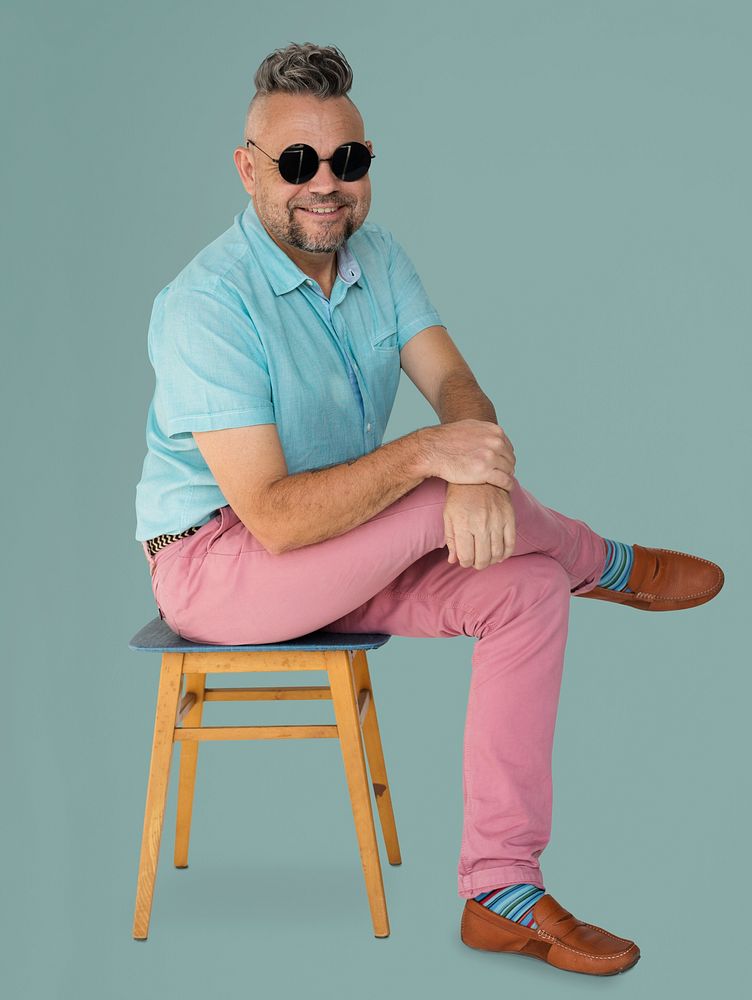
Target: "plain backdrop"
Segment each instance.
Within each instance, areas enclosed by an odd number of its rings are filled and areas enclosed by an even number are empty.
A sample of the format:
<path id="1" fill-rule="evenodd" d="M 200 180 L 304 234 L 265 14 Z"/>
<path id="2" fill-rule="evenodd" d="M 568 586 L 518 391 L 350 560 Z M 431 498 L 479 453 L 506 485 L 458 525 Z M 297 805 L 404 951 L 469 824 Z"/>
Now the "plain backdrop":
<path id="1" fill-rule="evenodd" d="M 691 610 L 657 615 L 575 598 L 555 742 L 553 835 L 541 861 L 547 889 L 577 916 L 638 941 L 643 959 L 610 987 L 640 999 L 673 991 L 688 999 L 735 990 L 746 976 L 745 900 L 749 893 L 749 580 L 750 175 L 751 5 L 723 0 L 572 0 L 357 2 L 15 2 L 2 6 L 3 502 L 2 864 L 3 978 L 12 997 L 114 1000 L 136 997 L 309 997 L 504 994 L 579 996 L 596 989 L 595 980 L 510 956 L 471 951 L 460 942 L 456 874 L 461 828 L 461 749 L 473 639 L 393 639 L 370 660 L 404 863 L 390 868 L 381 849 L 392 935 L 374 938 L 337 740 L 207 744 L 201 749 L 189 870 L 173 868 L 175 763 L 148 942 L 134 943 L 130 932 L 160 658 L 130 651 L 127 640 L 156 613 L 143 553 L 135 538 L 135 491 L 145 452 L 145 419 L 155 383 L 145 348 L 153 296 L 248 203 L 232 162 L 257 68 L 266 54 L 295 40 L 338 45 L 354 68 L 353 97 L 374 147 L 372 219 L 390 228 L 409 251 L 434 302 L 516 447 L 518 479 L 540 499 L 614 539 L 693 552 L 722 565 L 727 586 L 713 603 Z M 330 703 L 209 705 L 206 724 L 332 721 Z M 405 376 L 385 440 L 438 420 Z M 242 675 L 242 683 L 280 683 L 281 675 Z M 325 682 L 296 673 L 289 683 Z"/>

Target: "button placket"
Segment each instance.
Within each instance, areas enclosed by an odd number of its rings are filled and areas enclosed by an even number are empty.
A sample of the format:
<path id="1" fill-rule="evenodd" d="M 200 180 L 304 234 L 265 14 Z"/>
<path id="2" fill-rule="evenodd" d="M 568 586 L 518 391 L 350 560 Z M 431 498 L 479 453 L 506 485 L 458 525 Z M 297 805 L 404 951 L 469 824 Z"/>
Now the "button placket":
<path id="1" fill-rule="evenodd" d="M 365 419 L 365 391 L 360 381 L 358 364 L 351 349 L 347 329 L 343 328 L 342 333 L 338 330 L 334 322 L 334 312 L 345 296 L 347 288 L 343 288 L 341 296 L 337 294 L 339 289 L 336 280 L 332 295 L 328 300 L 317 288 L 316 291 L 318 296 L 326 306 L 326 316 L 322 317 L 330 333 L 338 345 L 345 364 L 346 375 L 359 409 Z M 364 435 L 366 447 L 370 447 L 370 443 L 367 439 L 372 433 L 372 423 L 367 420 Z M 314 284 L 311 278 L 307 278 L 304 283 L 310 286 Z M 350 274 L 354 276 L 355 272 L 348 268 Z"/>

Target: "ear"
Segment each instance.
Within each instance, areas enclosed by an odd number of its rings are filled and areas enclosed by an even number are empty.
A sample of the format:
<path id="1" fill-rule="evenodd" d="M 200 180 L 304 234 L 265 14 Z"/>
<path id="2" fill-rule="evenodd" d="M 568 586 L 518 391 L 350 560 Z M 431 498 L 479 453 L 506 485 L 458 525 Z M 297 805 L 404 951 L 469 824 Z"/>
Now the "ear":
<path id="1" fill-rule="evenodd" d="M 249 195 L 255 194 L 255 168 L 251 156 L 245 147 L 237 146 L 233 153 L 233 159 L 237 170 L 244 188 Z"/>

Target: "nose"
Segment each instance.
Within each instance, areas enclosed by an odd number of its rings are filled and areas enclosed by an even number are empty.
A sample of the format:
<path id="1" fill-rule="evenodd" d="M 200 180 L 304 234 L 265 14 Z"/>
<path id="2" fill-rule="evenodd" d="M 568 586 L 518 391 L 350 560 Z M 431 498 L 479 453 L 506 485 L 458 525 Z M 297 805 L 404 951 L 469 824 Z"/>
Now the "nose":
<path id="1" fill-rule="evenodd" d="M 318 171 L 308 183 L 309 189 L 314 192 L 325 193 L 331 192 L 340 189 L 340 179 L 333 174 L 329 161 L 320 161 Z"/>

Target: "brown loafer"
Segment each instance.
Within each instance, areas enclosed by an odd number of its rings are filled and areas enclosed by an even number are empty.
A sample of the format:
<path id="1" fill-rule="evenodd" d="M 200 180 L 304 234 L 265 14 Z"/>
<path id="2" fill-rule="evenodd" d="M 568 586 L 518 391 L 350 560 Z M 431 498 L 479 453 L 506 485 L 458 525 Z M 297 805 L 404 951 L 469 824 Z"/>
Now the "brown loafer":
<path id="1" fill-rule="evenodd" d="M 633 547 L 634 557 L 632 569 L 627 584 L 633 593 L 598 587 L 572 596 L 592 598 L 624 604 L 641 610 L 656 611 L 666 611 L 690 608 L 707 602 L 717 595 L 724 583 L 724 573 L 718 565 L 700 557 L 672 550 L 644 547 L 634 543 Z"/>
<path id="2" fill-rule="evenodd" d="M 530 928 L 497 914 L 473 899 L 466 900 L 461 923 L 461 940 L 471 948 L 496 952 L 511 952 L 540 959 L 559 969 L 594 975 L 612 975 L 623 972 L 635 965 L 641 955 L 635 942 L 614 935 L 597 926 L 580 921 L 558 903 L 550 894 L 546 893 L 533 906 L 533 916 L 538 928 Z"/>

